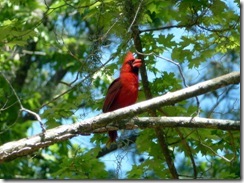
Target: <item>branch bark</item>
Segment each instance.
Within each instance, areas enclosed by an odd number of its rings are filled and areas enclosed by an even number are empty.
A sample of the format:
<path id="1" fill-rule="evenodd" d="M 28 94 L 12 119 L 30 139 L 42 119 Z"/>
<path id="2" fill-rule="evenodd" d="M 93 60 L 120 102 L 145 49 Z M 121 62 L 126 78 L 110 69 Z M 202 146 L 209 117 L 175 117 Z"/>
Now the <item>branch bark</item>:
<path id="1" fill-rule="evenodd" d="M 162 152 L 165 158 L 171 174 L 174 179 L 178 179 L 178 177 L 176 169 L 174 165 L 173 160 L 171 157 L 170 152 L 168 149 L 167 142 L 163 129 L 156 127 L 155 130 L 156 135 L 159 141 L 160 147 L 161 145 Z M 140 68 L 140 72 L 142 81 L 143 88 L 146 99 L 148 100 L 152 98 L 152 94 L 149 85 L 149 83 L 146 70 L 146 65 L 144 61 L 144 55 L 140 54 L 139 53 L 138 58 L 141 59 L 143 64 L 142 65 Z M 142 53 L 142 42 L 140 38 L 140 34 L 138 25 L 136 23 L 133 27 L 132 25 L 132 35 L 134 42 L 136 50 Z M 156 110 L 151 109 L 147 111 L 149 111 L 149 115 L 154 116 L 154 117 L 158 115 L 156 115 Z"/>
<path id="2" fill-rule="evenodd" d="M 142 117 L 138 118 L 136 117 L 132 119 L 128 121 L 129 120 L 123 120 L 115 127 L 104 127 L 94 130 L 93 133 L 104 133 L 108 131 L 108 130 L 121 129 L 131 130 L 139 128 L 141 129 L 148 128 L 153 128 L 156 126 L 160 128 L 164 127 L 171 128 L 175 128 L 179 132 L 180 128 L 194 128 L 201 129 L 199 128 L 210 129 L 214 129 L 225 130 L 229 132 L 233 131 L 240 130 L 240 121 L 226 120 L 218 119 L 214 119 L 195 117 L 194 118 L 190 117 Z M 135 143 L 136 139 L 138 135 L 134 133 L 128 137 L 123 139 L 123 138 L 118 139 L 118 142 L 111 145 L 109 149 L 105 147 L 98 153 L 97 158 L 99 158 L 117 149 L 122 147 L 131 145 L 131 144 Z M 189 153 L 190 151 L 191 150 L 187 147 Z M 186 140 L 182 137 L 182 141 Z M 196 177 L 195 171 L 194 173 L 194 177 Z M 186 143 L 188 142 L 184 142 L 182 143 Z"/>
<path id="3" fill-rule="evenodd" d="M 142 117 L 138 118 L 135 118 L 131 119 L 128 123 L 123 123 L 122 122 L 118 129 L 130 129 L 139 128 L 143 129 L 144 128 L 164 127 L 173 128 L 177 127 L 196 128 L 214 129 L 225 130 L 240 130 L 240 121 L 228 120 L 219 119 L 215 119 L 196 117 L 146 117 Z M 94 130 L 97 131 L 99 130 Z"/>
<path id="4" fill-rule="evenodd" d="M 150 109 L 155 109 L 159 107 L 168 105 L 176 103 L 180 101 L 218 89 L 226 86 L 232 84 L 238 84 L 240 81 L 240 72 L 233 72 L 226 75 L 215 78 L 192 86 L 181 90 L 170 93 L 142 102 L 111 112 L 101 114 L 92 118 L 90 118 L 74 124 L 64 125 L 48 130 L 44 133 L 38 134 L 34 136 L 22 139 L 17 141 L 9 142 L 1 146 L 0 147 L 0 163 L 6 161 L 30 154 L 40 149 L 48 146 L 58 142 L 64 141 L 78 135 L 82 135 L 89 134 L 97 129 L 107 126 L 110 123 L 116 124 L 125 119 L 129 119 Z M 200 118 L 193 118 L 190 122 L 188 118 L 188 123 L 180 122 L 175 123 L 178 127 L 181 125 L 187 125 L 184 127 L 191 127 L 197 123 L 193 121 Z M 236 129 L 240 129 L 239 128 L 238 122 L 229 121 L 225 121 L 227 126 L 227 130 L 231 126 L 237 125 Z M 207 127 L 211 127 L 209 120 L 202 126 Z M 217 122 L 217 127 L 221 126 L 221 124 Z M 143 123 L 139 122 L 134 124 L 139 125 Z M 152 127 L 156 124 L 151 123 Z M 172 122 L 168 122 L 169 126 Z M 158 121 L 157 125 L 161 123 Z"/>

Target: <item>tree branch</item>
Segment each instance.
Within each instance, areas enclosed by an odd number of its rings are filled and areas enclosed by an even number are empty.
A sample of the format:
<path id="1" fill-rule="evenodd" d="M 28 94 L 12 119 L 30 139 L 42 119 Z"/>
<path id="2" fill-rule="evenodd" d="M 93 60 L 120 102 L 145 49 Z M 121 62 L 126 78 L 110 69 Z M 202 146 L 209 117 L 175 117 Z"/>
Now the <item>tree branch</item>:
<path id="1" fill-rule="evenodd" d="M 44 133 L 38 134 L 34 136 L 22 139 L 17 141 L 9 142 L 1 146 L 0 147 L 0 162 L 11 160 L 21 156 L 25 156 L 34 152 L 41 148 L 43 148 L 58 142 L 64 141 L 73 137 L 77 135 L 90 133 L 96 130 L 96 129 L 104 127 L 111 123 L 115 124 L 124 119 L 129 119 L 150 109 L 154 109 L 181 101 L 199 95 L 224 87 L 231 84 L 238 84 L 240 81 L 240 72 L 233 72 L 226 75 L 215 78 L 189 87 L 181 90 L 170 93 L 142 102 L 120 109 L 108 113 L 104 113 L 94 117 L 82 121 L 78 123 L 66 125 L 62 125 L 58 127 L 48 130 Z M 193 121 L 200 118 L 191 118 L 193 120 L 188 120 L 188 124 L 190 128 L 196 123 Z M 239 122 L 227 121 L 228 128 Z M 185 123 L 177 123 L 177 126 L 183 125 Z M 209 127 L 210 122 L 207 122 L 207 123 Z M 216 125 L 221 127 L 221 124 Z M 155 126 L 153 123 L 150 125 Z M 140 123 L 136 124 L 136 125 L 140 125 Z"/>
<path id="2" fill-rule="evenodd" d="M 40 116 L 36 113 L 28 109 L 24 108 L 21 102 L 21 101 L 12 85 L 5 75 L 1 72 L 2 73 L 0 73 L 9 85 L 16 98 L 18 103 L 20 107 L 20 112 L 23 111 L 25 111 L 35 117 L 38 122 L 39 122 L 42 129 L 42 132 L 46 131 L 45 130 L 45 128 L 43 124 Z"/>
<path id="3" fill-rule="evenodd" d="M 158 140 L 163 151 L 162 152 L 165 158 L 165 160 L 168 166 L 170 172 L 173 179 L 179 179 L 179 177 L 175 166 L 174 163 L 172 156 L 172 152 L 171 151 L 168 147 L 167 139 L 166 138 L 165 134 L 163 130 L 165 129 L 161 128 L 155 128 L 155 130 Z"/>
<path id="4" fill-rule="evenodd" d="M 128 123 L 122 124 L 119 129 L 133 129 L 132 123 L 133 125 L 134 123 L 134 128 L 138 128 L 136 127 L 143 128 L 164 127 L 174 128 L 176 127 L 197 128 L 217 129 L 222 130 L 240 130 L 240 121 L 228 120 L 218 119 L 214 119 L 197 117 L 191 118 L 193 117 L 142 117 L 138 118 L 135 118 L 131 119 Z"/>
<path id="5" fill-rule="evenodd" d="M 155 128 L 155 130 L 157 137 L 159 141 L 160 147 L 161 145 L 162 152 L 164 155 L 171 174 L 173 178 L 177 179 L 178 178 L 176 169 L 174 165 L 166 143 L 167 143 L 165 138 L 164 135 L 164 131 L 159 128 Z M 152 93 L 150 89 L 149 84 L 148 78 L 146 70 L 146 65 L 144 59 L 144 55 L 142 54 L 138 54 L 138 58 L 141 59 L 142 63 L 142 64 L 140 68 L 140 72 L 142 81 L 143 89 L 146 99 L 148 100 L 152 98 Z M 132 36 L 136 50 L 141 53 L 142 53 L 142 42 L 140 36 L 140 31 L 138 25 L 134 20 L 137 20 L 135 19 L 134 19 L 131 24 L 129 30 L 131 27 L 132 32 Z M 148 111 L 150 116 L 157 116 L 156 114 L 156 110 L 150 109 Z M 133 10 L 133 3 L 131 3 L 128 5 L 132 8 L 129 10 Z M 132 12 L 130 12 L 128 17 L 130 20 L 130 15 L 134 13 Z M 137 6 L 140 7 L 140 6 L 141 5 Z"/>
<path id="6" fill-rule="evenodd" d="M 240 130 L 240 121 L 226 120 L 218 119 L 214 119 L 195 117 L 194 118 L 190 117 L 142 117 L 138 118 L 136 117 L 132 119 L 128 121 L 129 120 L 121 120 L 119 124 L 114 127 L 105 127 L 99 128 L 93 131 L 93 133 L 104 133 L 108 131 L 109 130 L 115 130 L 122 129 L 131 130 L 139 128 L 141 129 L 148 128 L 153 128 L 156 126 L 160 128 L 163 127 L 171 128 L 175 128 L 179 133 L 179 127 L 192 128 L 196 128 L 201 129 L 199 128 L 208 129 L 212 129 L 227 130 L 230 134 L 232 130 L 233 131 Z M 118 138 L 118 142 L 111 145 L 112 146 L 108 149 L 106 146 L 98 153 L 97 158 L 99 158 L 117 149 L 122 147 L 131 145 L 131 144 L 135 143 L 136 139 L 138 135 L 134 133 L 127 138 L 119 139 Z M 194 177 L 196 177 L 196 171 L 194 171 Z M 186 140 L 182 137 L 182 141 Z M 190 149 L 187 150 L 190 152 Z M 188 142 L 184 142 L 182 143 L 186 143 Z"/>
<path id="7" fill-rule="evenodd" d="M 176 128 L 176 130 L 181 139 L 181 141 L 185 150 L 186 151 L 184 151 L 187 156 L 189 156 L 190 159 L 192 163 L 193 169 L 193 175 L 194 179 L 197 179 L 197 168 L 194 158 L 193 154 L 191 150 L 190 146 L 187 141 L 183 134 L 179 129 L 180 128 Z"/>

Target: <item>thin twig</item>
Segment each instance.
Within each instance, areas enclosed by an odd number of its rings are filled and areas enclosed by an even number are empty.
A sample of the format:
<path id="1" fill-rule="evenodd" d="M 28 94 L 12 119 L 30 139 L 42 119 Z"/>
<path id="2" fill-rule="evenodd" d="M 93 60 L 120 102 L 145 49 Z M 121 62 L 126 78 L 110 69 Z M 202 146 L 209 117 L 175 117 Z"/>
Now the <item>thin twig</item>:
<path id="1" fill-rule="evenodd" d="M 235 140 L 231 131 L 228 131 L 228 132 L 230 136 L 230 144 L 233 148 L 233 151 L 234 155 L 232 159 L 230 160 L 232 161 L 238 156 L 236 154 L 237 150 L 234 143 Z"/>
<path id="2" fill-rule="evenodd" d="M 142 53 L 136 50 L 137 53 L 143 55 L 147 55 L 147 56 L 151 55 L 155 55 L 154 56 L 167 61 L 171 63 L 172 63 L 177 66 L 180 73 L 181 77 L 183 81 L 183 83 L 186 88 L 189 87 L 186 83 L 186 80 L 183 74 L 182 68 L 181 68 L 180 64 L 172 60 L 158 55 L 152 52 L 150 53 Z M 192 113 L 193 118 L 195 116 L 199 116 L 201 108 L 200 110 L 200 103 L 198 97 L 196 96 L 195 98 L 197 103 L 198 109 L 196 113 L 196 115 L 193 115 Z"/>
<path id="3" fill-rule="evenodd" d="M 38 121 L 39 122 L 42 129 L 43 134 L 46 130 L 43 123 L 42 122 L 41 117 L 36 113 L 28 109 L 24 108 L 19 97 L 18 96 L 15 90 L 10 82 L 2 72 L 1 73 L 1 74 L 6 81 L 9 85 L 15 96 L 20 107 L 20 111 L 25 111 L 30 114 L 34 116 L 35 116 L 35 117 Z"/>
<path id="4" fill-rule="evenodd" d="M 100 1 L 98 0 L 97 0 L 87 5 L 79 6 L 75 6 L 69 3 L 65 0 L 64 3 L 65 1 L 65 5 L 67 5 L 71 7 L 76 9 L 87 8 L 91 6 L 92 6 L 98 2 Z M 62 5 L 61 4 L 61 6 L 62 6 Z"/>
<path id="5" fill-rule="evenodd" d="M 189 24 L 190 25 L 187 24 L 183 25 L 171 25 L 155 28 L 151 28 L 138 31 L 140 32 L 140 33 L 153 31 L 157 31 L 169 29 L 176 28 L 183 28 L 188 27 L 193 25 Z"/>
<path id="6" fill-rule="evenodd" d="M 234 158 L 234 157 L 230 160 L 224 156 L 219 155 L 218 153 L 214 151 L 211 147 L 201 142 L 200 143 L 200 144 L 209 149 L 214 153 L 212 154 L 214 154 L 219 157 L 223 159 L 228 162 L 231 162 Z"/>
<path id="7" fill-rule="evenodd" d="M 219 155 L 218 153 L 214 151 L 211 147 L 203 143 L 203 140 L 202 140 L 200 135 L 197 129 L 196 132 L 197 133 L 200 144 L 212 151 L 213 154 L 223 159 L 228 162 L 232 162 L 235 158 L 235 154 L 230 160 L 224 156 Z"/>
<path id="8" fill-rule="evenodd" d="M 107 36 L 108 34 L 115 25 L 120 19 L 121 18 L 117 18 L 117 19 L 110 27 L 107 31 L 101 38 L 101 40 L 104 40 Z"/>
<path id="9" fill-rule="evenodd" d="M 41 107 L 42 109 L 45 105 L 46 106 L 51 103 L 58 99 L 62 96 L 68 93 L 73 90 L 73 89 L 77 87 L 87 79 L 93 75 L 101 69 L 108 63 L 113 59 L 114 59 L 114 57 L 110 57 L 107 61 L 93 72 L 84 77 L 83 79 L 74 85 L 70 88 L 63 92 L 58 95 L 51 100 L 43 104 Z M 69 85 L 73 84 L 74 82 L 73 80 Z"/>
<path id="10" fill-rule="evenodd" d="M 160 58 L 169 62 L 172 63 L 177 66 L 181 76 L 183 80 L 183 83 L 185 87 L 189 87 L 186 83 L 185 77 L 184 77 L 182 69 L 179 63 L 176 62 L 172 60 L 158 55 L 154 54 L 156 57 Z"/>
<path id="11" fill-rule="evenodd" d="M 141 7 L 143 0 L 141 0 L 139 5 L 138 6 L 137 10 L 135 14 L 134 18 L 127 31 L 128 33 L 130 31 L 132 26 L 133 26 L 136 19 L 139 11 Z"/>
<path id="12" fill-rule="evenodd" d="M 186 154 L 190 157 L 191 163 L 192 161 L 194 175 L 193 175 L 195 180 L 196 178 L 197 180 L 197 169 L 195 161 L 190 147 L 189 144 L 188 144 L 186 139 L 179 129 L 180 128 L 175 128 L 177 132 L 180 137 L 182 142 L 183 142 L 183 146 L 185 146 L 185 150 Z"/>
<path id="13" fill-rule="evenodd" d="M 25 111 L 30 114 L 34 116 L 40 124 L 43 134 L 46 130 L 44 124 L 43 124 L 40 116 L 36 113 L 30 110 L 23 107 L 19 110 L 21 111 Z"/>
<path id="14" fill-rule="evenodd" d="M 23 106 L 15 90 L 10 82 L 4 74 L 2 71 L 1 74 L 6 81 L 9 85 L 11 89 L 16 97 L 21 109 L 23 108 Z"/>

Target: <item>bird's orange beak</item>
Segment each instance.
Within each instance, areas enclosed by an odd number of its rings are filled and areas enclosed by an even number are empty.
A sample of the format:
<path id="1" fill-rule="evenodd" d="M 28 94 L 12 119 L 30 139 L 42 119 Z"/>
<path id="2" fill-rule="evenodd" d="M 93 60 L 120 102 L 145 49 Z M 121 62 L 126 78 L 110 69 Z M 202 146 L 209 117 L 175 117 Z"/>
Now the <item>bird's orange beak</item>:
<path id="1" fill-rule="evenodd" d="M 133 63 L 133 67 L 135 67 L 139 68 L 142 64 L 141 59 L 135 59 L 135 61 Z"/>

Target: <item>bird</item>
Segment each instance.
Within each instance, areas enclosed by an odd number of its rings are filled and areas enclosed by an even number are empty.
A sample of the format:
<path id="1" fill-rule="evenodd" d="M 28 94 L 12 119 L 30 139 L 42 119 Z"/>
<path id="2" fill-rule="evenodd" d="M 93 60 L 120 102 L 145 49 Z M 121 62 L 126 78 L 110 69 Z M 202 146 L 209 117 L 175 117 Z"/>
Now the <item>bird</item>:
<path id="1" fill-rule="evenodd" d="M 120 74 L 118 78 L 113 81 L 110 85 L 107 92 L 102 109 L 103 113 L 109 112 L 125 107 L 129 106 L 135 103 L 138 97 L 138 93 L 139 81 L 138 75 L 139 69 L 142 64 L 142 63 L 141 59 L 135 59 L 132 53 L 129 50 L 124 58 L 124 61 L 120 70 Z M 115 143 L 117 136 L 118 138 L 117 131 L 115 130 L 110 130 L 112 131 L 108 131 L 108 134 L 109 138 L 106 144 L 107 147 L 110 147 L 111 143 Z"/>

